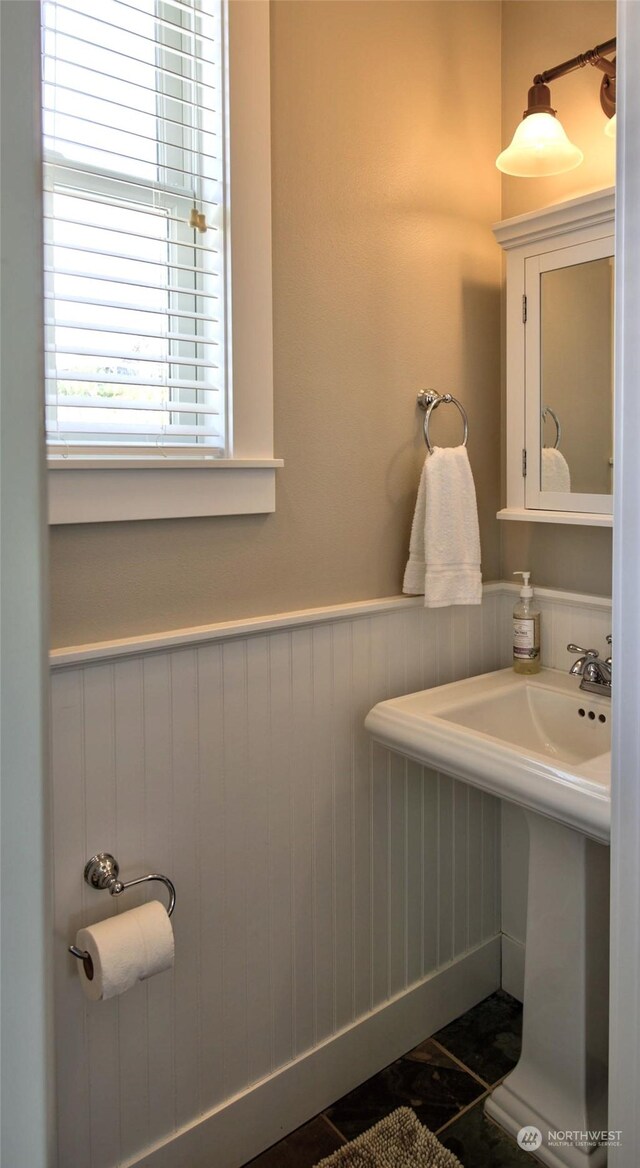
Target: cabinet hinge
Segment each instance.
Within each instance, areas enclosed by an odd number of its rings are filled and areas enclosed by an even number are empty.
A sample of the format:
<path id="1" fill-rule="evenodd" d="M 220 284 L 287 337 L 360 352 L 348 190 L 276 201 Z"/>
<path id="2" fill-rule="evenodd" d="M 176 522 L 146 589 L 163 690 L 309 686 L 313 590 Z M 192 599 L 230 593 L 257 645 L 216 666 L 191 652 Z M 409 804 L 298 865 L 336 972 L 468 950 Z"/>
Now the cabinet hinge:
<path id="1" fill-rule="evenodd" d="M 522 476 L 526 478 L 527 472 L 527 453 L 526 449 L 522 449 Z"/>
<path id="2" fill-rule="evenodd" d="M 526 294 L 523 294 L 522 299 L 522 322 L 526 324 L 527 320 L 527 298 Z"/>

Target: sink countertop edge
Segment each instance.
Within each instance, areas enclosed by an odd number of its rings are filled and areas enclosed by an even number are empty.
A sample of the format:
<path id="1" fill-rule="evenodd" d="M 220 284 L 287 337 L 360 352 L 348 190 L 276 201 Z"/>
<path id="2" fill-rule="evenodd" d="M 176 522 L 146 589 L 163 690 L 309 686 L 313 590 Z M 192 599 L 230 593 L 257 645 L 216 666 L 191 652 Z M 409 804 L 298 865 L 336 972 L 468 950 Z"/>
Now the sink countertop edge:
<path id="1" fill-rule="evenodd" d="M 422 719 L 423 725 L 417 726 L 418 717 L 390 707 L 397 698 L 375 705 L 365 719 L 365 727 L 380 743 L 427 766 L 477 787 L 499 798 L 504 798 L 525 808 L 558 820 L 602 843 L 610 843 L 610 794 L 591 780 L 568 773 L 566 779 L 551 773 L 549 766 L 535 758 L 523 758 L 522 754 L 493 739 L 488 742 L 459 726 L 453 731 L 435 714 Z M 540 797 L 540 781 L 544 783 L 545 800 Z M 428 745 L 424 740 L 426 729 L 429 737 Z"/>

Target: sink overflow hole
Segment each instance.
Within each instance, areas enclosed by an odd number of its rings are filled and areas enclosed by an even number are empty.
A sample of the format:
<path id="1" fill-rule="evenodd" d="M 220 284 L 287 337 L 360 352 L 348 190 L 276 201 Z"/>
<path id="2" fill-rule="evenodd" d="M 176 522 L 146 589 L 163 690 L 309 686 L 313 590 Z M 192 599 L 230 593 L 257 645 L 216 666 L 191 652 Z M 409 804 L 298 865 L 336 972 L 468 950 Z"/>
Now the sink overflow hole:
<path id="1" fill-rule="evenodd" d="M 595 714 L 593 711 L 589 711 L 589 712 L 588 716 L 590 720 L 595 720 Z"/>
<path id="2" fill-rule="evenodd" d="M 599 720 L 601 723 L 605 723 L 607 719 L 606 720 L 606 716 L 602 714 L 599 715 Z"/>
<path id="3" fill-rule="evenodd" d="M 580 708 L 578 712 L 580 717 L 584 717 L 585 715 L 585 710 L 582 708 Z"/>

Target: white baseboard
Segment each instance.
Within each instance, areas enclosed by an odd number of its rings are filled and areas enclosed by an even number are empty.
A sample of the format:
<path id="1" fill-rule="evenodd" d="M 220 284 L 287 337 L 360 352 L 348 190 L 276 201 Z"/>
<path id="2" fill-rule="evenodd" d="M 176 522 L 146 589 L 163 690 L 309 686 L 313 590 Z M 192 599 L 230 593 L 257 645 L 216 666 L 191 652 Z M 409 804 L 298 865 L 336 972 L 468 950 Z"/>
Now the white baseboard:
<path id="1" fill-rule="evenodd" d="M 516 940 L 503 933 L 501 939 L 502 969 L 501 985 L 503 989 L 522 1003 L 524 998 L 524 979 L 525 947 L 524 943 Z"/>
<path id="2" fill-rule="evenodd" d="M 494 991 L 500 984 L 501 939 L 499 934 L 390 1001 L 298 1059 L 229 1100 L 121 1167 L 126 1168 L 229 1168 L 238 1168 L 319 1112 Z"/>

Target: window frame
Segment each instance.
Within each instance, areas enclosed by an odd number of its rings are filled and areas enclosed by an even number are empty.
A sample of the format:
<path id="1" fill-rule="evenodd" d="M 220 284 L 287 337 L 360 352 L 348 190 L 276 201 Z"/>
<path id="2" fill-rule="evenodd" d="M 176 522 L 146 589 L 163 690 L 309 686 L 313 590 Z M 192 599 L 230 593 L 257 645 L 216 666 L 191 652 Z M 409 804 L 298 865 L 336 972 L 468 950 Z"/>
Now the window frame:
<path id="1" fill-rule="evenodd" d="M 284 463 L 273 455 L 273 350 L 272 305 L 269 5 L 263 0 L 243 0 L 242 4 L 224 2 L 224 16 L 227 23 L 226 95 L 227 207 L 226 239 L 228 280 L 226 321 L 229 375 L 233 388 L 227 428 L 231 458 L 174 456 L 158 454 L 70 455 L 48 452 L 49 522 L 54 525 L 214 515 L 269 513 L 275 510 L 275 471 Z"/>

